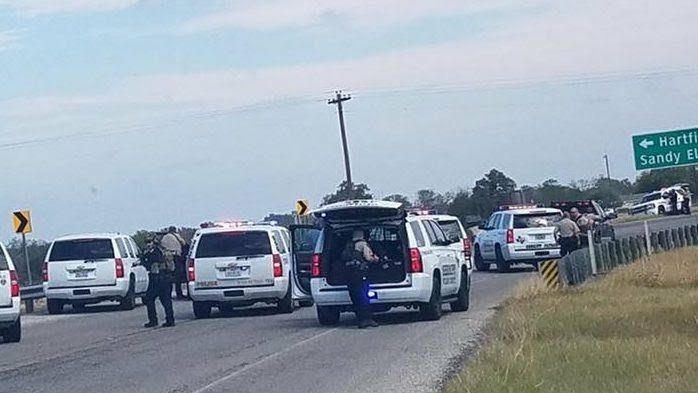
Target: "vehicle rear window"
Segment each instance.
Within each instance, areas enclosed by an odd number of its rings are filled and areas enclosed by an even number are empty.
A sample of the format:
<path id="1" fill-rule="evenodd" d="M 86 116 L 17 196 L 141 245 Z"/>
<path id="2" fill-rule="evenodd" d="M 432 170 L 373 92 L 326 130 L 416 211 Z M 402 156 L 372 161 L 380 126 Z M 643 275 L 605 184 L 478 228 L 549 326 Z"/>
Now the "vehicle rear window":
<path id="1" fill-rule="evenodd" d="M 416 242 L 418 247 L 424 247 L 426 243 L 422 232 L 419 223 L 420 222 L 414 221 L 410 223 L 410 225 L 412 227 L 412 231 L 415 237 Z"/>
<path id="2" fill-rule="evenodd" d="M 0 270 L 9 270 L 9 264 L 7 258 L 1 248 L 0 250 Z"/>
<path id="3" fill-rule="evenodd" d="M 560 213 L 554 212 L 549 213 L 541 213 L 519 214 L 514 215 L 514 229 L 520 229 L 542 227 L 549 227 L 554 225 L 562 216 Z"/>
<path id="4" fill-rule="evenodd" d="M 114 251 L 111 239 L 77 239 L 75 240 L 58 241 L 53 244 L 50 256 L 49 261 L 89 260 L 100 259 L 110 259 L 114 258 Z"/>
<path id="5" fill-rule="evenodd" d="M 202 235 L 199 241 L 196 253 L 196 258 L 208 258 L 238 256 L 267 255 L 272 254 L 271 245 L 268 233 L 264 231 L 234 231 L 229 232 L 206 234 Z"/>
<path id="6" fill-rule="evenodd" d="M 461 232 L 461 229 L 458 221 L 452 220 L 442 220 L 437 222 L 445 233 L 449 241 L 455 239 L 462 240 L 463 236 Z"/>

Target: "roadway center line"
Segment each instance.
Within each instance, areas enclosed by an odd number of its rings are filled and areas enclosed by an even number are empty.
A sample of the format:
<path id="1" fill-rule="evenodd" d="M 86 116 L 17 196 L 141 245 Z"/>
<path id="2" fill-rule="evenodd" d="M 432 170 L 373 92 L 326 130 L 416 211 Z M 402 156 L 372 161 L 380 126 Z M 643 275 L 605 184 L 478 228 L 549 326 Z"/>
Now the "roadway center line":
<path id="1" fill-rule="evenodd" d="M 202 393 L 221 384 L 231 379 L 248 370 L 258 366 L 270 360 L 277 358 L 282 355 L 287 353 L 300 346 L 316 340 L 339 329 L 340 328 L 333 328 L 296 343 L 280 351 L 267 356 L 253 363 L 247 365 L 238 370 L 219 379 L 199 389 L 192 392 L 193 393 Z"/>

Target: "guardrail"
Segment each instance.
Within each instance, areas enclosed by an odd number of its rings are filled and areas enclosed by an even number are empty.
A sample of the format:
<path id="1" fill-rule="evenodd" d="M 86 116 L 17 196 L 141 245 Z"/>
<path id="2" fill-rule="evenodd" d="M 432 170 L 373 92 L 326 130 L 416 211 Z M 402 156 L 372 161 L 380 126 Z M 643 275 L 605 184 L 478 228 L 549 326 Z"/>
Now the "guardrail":
<path id="1" fill-rule="evenodd" d="M 43 285 L 38 285 L 21 287 L 20 292 L 20 299 L 25 302 L 25 309 L 26 313 L 32 313 L 34 310 L 34 301 L 41 298 L 45 297 L 43 290 Z"/>
<path id="2" fill-rule="evenodd" d="M 635 236 L 593 245 L 593 247 L 578 250 L 562 258 L 559 263 L 560 275 L 563 285 L 579 285 L 597 274 L 604 274 L 619 266 L 632 263 L 653 253 L 658 253 L 684 247 L 698 246 L 698 225 L 690 225 L 654 232 L 650 232 L 645 222 L 645 235 Z"/>

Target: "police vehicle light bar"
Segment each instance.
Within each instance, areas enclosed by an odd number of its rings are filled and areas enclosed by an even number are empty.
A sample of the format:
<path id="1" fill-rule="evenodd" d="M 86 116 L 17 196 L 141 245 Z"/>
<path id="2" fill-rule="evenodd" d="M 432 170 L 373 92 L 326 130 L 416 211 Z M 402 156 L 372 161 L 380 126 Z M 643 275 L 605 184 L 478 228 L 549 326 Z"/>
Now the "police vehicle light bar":
<path id="1" fill-rule="evenodd" d="M 537 205 L 504 205 L 499 207 L 500 212 L 501 211 L 509 210 L 513 210 L 532 209 L 539 208 L 539 206 Z"/>

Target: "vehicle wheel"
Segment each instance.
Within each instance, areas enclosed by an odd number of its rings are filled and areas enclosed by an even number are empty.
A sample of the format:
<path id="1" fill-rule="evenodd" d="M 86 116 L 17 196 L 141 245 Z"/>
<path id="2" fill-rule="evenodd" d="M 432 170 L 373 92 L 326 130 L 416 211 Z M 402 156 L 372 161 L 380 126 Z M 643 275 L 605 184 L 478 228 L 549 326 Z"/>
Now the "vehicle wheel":
<path id="1" fill-rule="evenodd" d="M 194 311 L 195 318 L 200 319 L 209 318 L 211 315 L 211 311 L 212 307 L 209 303 L 201 302 L 194 301 L 192 304 L 193 304 L 193 313 Z"/>
<path id="2" fill-rule="evenodd" d="M 456 301 L 450 303 L 450 307 L 453 312 L 463 312 L 469 310 L 470 286 L 470 278 L 468 275 L 466 270 L 461 271 L 461 281 L 458 292 L 458 297 Z"/>
<path id="3" fill-rule="evenodd" d="M 300 300 L 299 302 L 299 306 L 302 307 L 311 307 L 314 305 L 314 301 L 312 300 Z"/>
<path id="4" fill-rule="evenodd" d="M 428 303 L 420 304 L 419 309 L 420 313 L 423 320 L 431 321 L 435 321 L 440 319 L 442 315 L 442 306 L 441 285 L 441 281 L 438 273 L 434 275 L 432 289 L 430 300 Z"/>
<path id="5" fill-rule="evenodd" d="M 17 321 L 14 324 L 7 328 L 3 334 L 3 338 L 5 343 L 17 343 L 21 341 L 21 318 L 18 317 Z"/>
<path id="6" fill-rule="evenodd" d="M 690 202 L 687 202 L 683 208 L 683 213 L 686 215 L 690 215 L 691 213 L 691 209 Z"/>
<path id="7" fill-rule="evenodd" d="M 666 211 L 664 207 L 665 206 L 659 206 L 658 209 L 658 214 L 661 215 L 665 215 Z"/>
<path id="8" fill-rule="evenodd" d="M 316 306 L 317 314 L 319 323 L 324 326 L 333 326 L 338 324 L 340 319 L 340 312 L 337 308 L 329 306 Z"/>
<path id="9" fill-rule="evenodd" d="M 294 309 L 294 304 L 292 294 L 292 287 L 290 282 L 288 288 L 286 295 L 277 303 L 277 313 L 284 314 L 289 314 L 293 313 Z"/>
<path id="10" fill-rule="evenodd" d="M 484 260 L 478 247 L 475 248 L 474 259 L 474 263 L 476 270 L 485 272 L 490 270 L 490 263 Z"/>
<path id="11" fill-rule="evenodd" d="M 503 273 L 509 272 L 510 270 L 510 263 L 505 260 L 502 253 L 501 249 L 498 245 L 495 250 L 496 258 L 496 264 L 498 272 Z"/>
<path id="12" fill-rule="evenodd" d="M 63 310 L 64 305 L 62 301 L 55 299 L 47 299 L 47 310 L 49 314 L 60 314 L 64 311 Z"/>
<path id="13" fill-rule="evenodd" d="M 133 277 L 129 280 L 129 288 L 127 293 L 120 302 L 120 309 L 128 311 L 129 310 L 134 310 L 136 302 L 135 289 L 135 281 Z"/>

